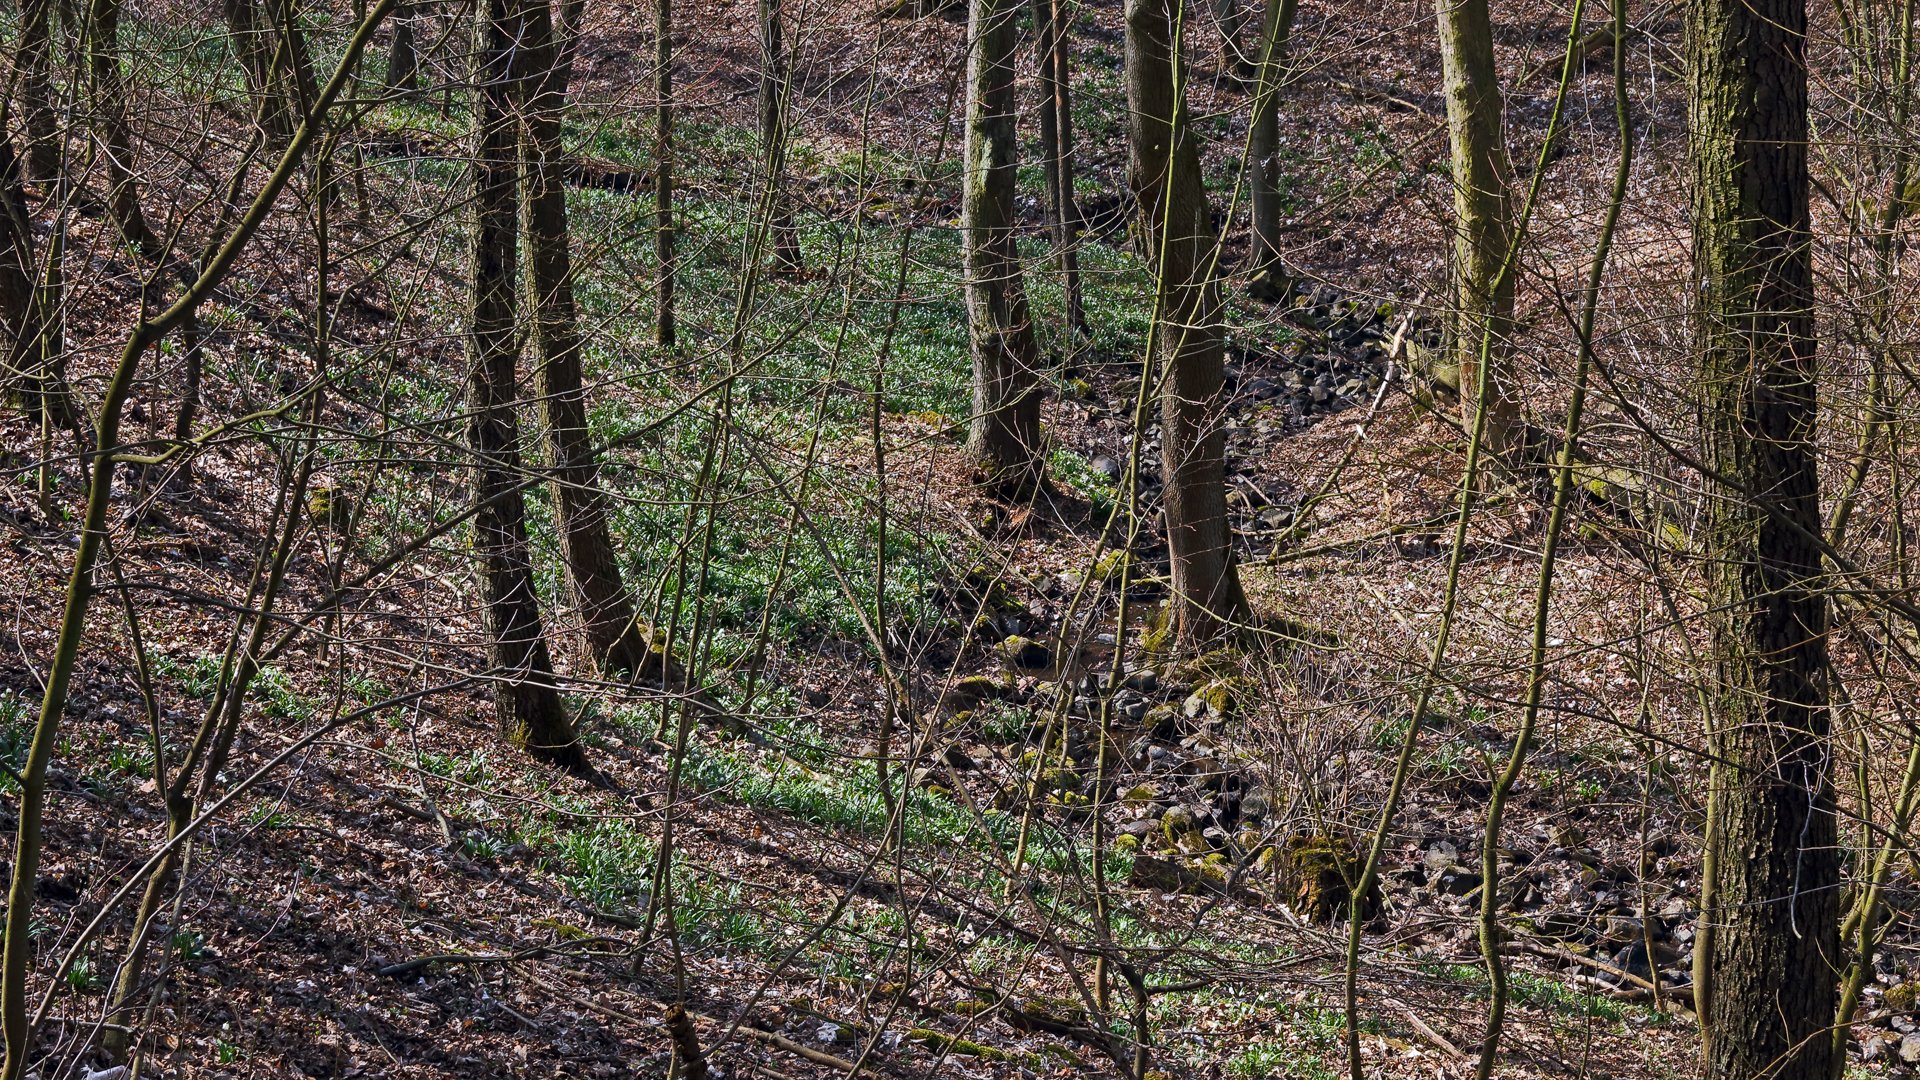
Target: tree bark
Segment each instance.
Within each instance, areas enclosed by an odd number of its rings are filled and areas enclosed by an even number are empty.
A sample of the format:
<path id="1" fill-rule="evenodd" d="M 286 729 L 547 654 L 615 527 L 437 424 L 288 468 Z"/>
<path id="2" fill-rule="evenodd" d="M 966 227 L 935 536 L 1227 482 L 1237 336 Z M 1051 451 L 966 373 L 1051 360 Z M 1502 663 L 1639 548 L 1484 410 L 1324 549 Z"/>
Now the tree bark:
<path id="1" fill-rule="evenodd" d="M 1250 173 L 1251 259 L 1253 290 L 1262 299 L 1277 299 L 1284 271 L 1280 254 L 1282 195 L 1280 184 L 1278 101 L 1282 65 L 1297 10 L 1297 0 L 1267 0 L 1264 10 L 1257 81 L 1250 116 L 1249 155 L 1252 159 Z"/>
<path id="2" fill-rule="evenodd" d="M 1487 0 L 1437 0 L 1444 85 L 1448 113 L 1455 214 L 1454 289 L 1450 339 L 1462 406 L 1462 424 L 1471 432 L 1479 403 L 1484 400 L 1483 448 L 1496 464 L 1512 462 L 1524 435 L 1508 359 L 1515 274 L 1501 274 L 1511 246 L 1510 165 L 1504 139 L 1503 105 L 1495 68 Z M 1482 353 L 1486 356 L 1486 394 L 1480 395 Z"/>
<path id="3" fill-rule="evenodd" d="M 969 15 L 968 91 L 962 217 L 973 376 L 973 406 L 968 451 L 993 485 L 1009 491 L 1029 491 L 1042 474 L 1038 381 L 1039 357 L 1015 244 L 1014 209 L 1016 158 L 1014 72 L 1018 0 L 971 0 Z"/>
<path id="4" fill-rule="evenodd" d="M 1700 1003 L 1711 1077 L 1828 1078 L 1837 970 L 1839 873 L 1834 796 L 1828 772 L 1827 612 L 1817 543 L 1821 523 L 1815 442 L 1817 415 L 1809 195 L 1805 0 L 1693 0 L 1688 28 L 1697 348 L 1708 460 L 1718 480 L 1709 512 L 1707 560 L 1714 668 L 1712 848 L 1703 925 L 1711 925 Z"/>
<path id="5" fill-rule="evenodd" d="M 657 276 L 655 339 L 662 348 L 672 348 L 676 339 L 675 310 L 675 290 L 677 275 L 676 236 L 673 202 L 674 180 L 672 85 L 672 0 L 655 0 L 655 86 L 656 92 L 655 125 L 655 247 Z"/>
<path id="6" fill-rule="evenodd" d="M 788 134 L 787 110 L 790 85 L 789 63 L 785 44 L 781 0 L 759 0 L 759 26 L 762 54 L 757 102 L 766 200 L 770 221 L 774 269 L 781 273 L 798 273 L 804 266 L 787 185 L 786 167 Z"/>
<path id="7" fill-rule="evenodd" d="M 1221 401 L 1224 362 L 1220 296 L 1213 258 L 1217 245 L 1201 177 L 1199 158 L 1177 73 L 1181 49 L 1169 0 L 1126 0 L 1126 69 L 1130 132 L 1129 172 L 1156 281 L 1154 344 L 1163 372 L 1161 401 L 1165 520 L 1171 559 L 1174 627 L 1178 640 L 1189 645 L 1210 639 L 1247 616 L 1249 609 L 1233 563 L 1225 500 L 1225 439 Z"/>
<path id="8" fill-rule="evenodd" d="M 557 41 L 548 0 L 521 0 L 525 33 L 523 53 L 530 73 L 521 144 L 526 194 L 525 223 L 530 286 L 540 358 L 536 378 L 555 484 L 555 514 L 562 552 L 591 655 L 604 670 L 640 675 L 649 652 L 615 558 L 588 425 L 576 302 L 573 292 L 561 124 L 565 113 L 571 62 L 564 45 Z"/>
<path id="9" fill-rule="evenodd" d="M 109 214 L 122 237 L 148 264 L 158 263 L 164 254 L 160 243 L 145 221 L 132 168 L 132 140 L 126 112 L 125 91 L 121 76 L 117 29 L 121 10 L 120 0 L 92 0 L 88 56 L 97 124 L 96 138 L 106 165 Z"/>
<path id="10" fill-rule="evenodd" d="M 568 767 L 581 767 L 585 760 L 553 681 L 552 667 L 538 606 L 525 527 L 524 500 L 517 489 L 521 478 L 515 371 L 517 355 L 516 315 L 517 165 L 513 114 L 526 27 L 508 0 L 487 0 L 476 50 L 475 217 L 472 265 L 472 303 L 468 343 L 470 369 L 467 438 L 476 463 L 475 498 L 483 508 L 474 516 L 473 539 L 497 719 L 507 740 L 538 758 Z"/>
<path id="11" fill-rule="evenodd" d="M 1071 24 L 1061 0 L 1033 0 L 1033 16 L 1036 27 L 1036 55 L 1042 98 L 1039 115 L 1047 200 L 1046 208 L 1062 276 L 1068 328 L 1079 342 L 1087 333 L 1077 247 L 1082 221 L 1075 193 L 1073 160 L 1075 133 L 1071 103 L 1069 45 Z"/>
<path id="12" fill-rule="evenodd" d="M 52 93 L 51 67 L 52 59 L 51 38 L 52 0 L 23 0 L 20 9 L 20 35 L 16 49 L 14 78 L 18 80 L 18 99 L 23 110 L 26 141 L 26 179 L 33 181 L 50 181 L 59 170 L 59 149 Z"/>
<path id="13" fill-rule="evenodd" d="M 387 91 L 411 98 L 418 95 L 419 61 L 414 11 L 409 8 L 397 12 L 392 25 L 392 38 L 383 82 Z"/>

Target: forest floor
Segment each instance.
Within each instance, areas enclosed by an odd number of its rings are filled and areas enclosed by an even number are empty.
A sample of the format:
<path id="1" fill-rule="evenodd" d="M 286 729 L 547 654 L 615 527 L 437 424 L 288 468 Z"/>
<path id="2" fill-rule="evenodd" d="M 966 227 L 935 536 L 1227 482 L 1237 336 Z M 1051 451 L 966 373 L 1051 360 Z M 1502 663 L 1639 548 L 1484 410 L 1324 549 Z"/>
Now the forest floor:
<path id="1" fill-rule="evenodd" d="M 1440 614 L 1464 442 L 1458 424 L 1390 352 L 1396 330 L 1422 333 L 1444 277 L 1446 180 L 1430 12 L 1421 3 L 1303 3 L 1285 115 L 1296 288 L 1265 304 L 1232 280 L 1229 457 L 1241 572 L 1269 633 L 1249 648 L 1184 658 L 1151 648 L 1163 541 L 1108 526 L 1131 453 L 1148 289 L 1126 227 L 1119 11 L 1082 11 L 1074 38 L 1091 339 L 1076 351 L 1031 198 L 1028 277 L 1051 358 L 1049 487 L 1024 504 L 996 499 L 973 484 L 960 444 L 969 395 L 949 108 L 964 28 L 950 18 L 879 19 L 859 4 L 792 10 L 803 275 L 768 278 L 737 317 L 757 52 L 749 3 L 701 0 L 681 5 L 686 347 L 666 355 L 649 344 L 649 34 L 638 6 L 591 4 L 576 67 L 574 227 L 598 438 L 624 567 L 655 624 L 695 637 L 717 694 L 750 734 L 695 726 L 683 757 L 671 752 L 684 703 L 656 688 L 600 682 L 575 654 L 544 492 L 528 496 L 550 625 L 596 777 L 547 771 L 501 744 L 482 687 L 464 686 L 375 710 L 304 749 L 200 834 L 143 1013 L 149 1077 L 663 1076 L 670 1052 L 664 1006 L 684 997 L 718 1076 L 838 1076 L 854 1061 L 884 1077 L 1117 1075 L 1142 1031 L 1124 978 L 1098 1026 L 1091 949 L 1115 950 L 1141 980 L 1153 1067 L 1169 1077 L 1344 1076 L 1341 877 L 1373 828 Z M 1681 658 L 1696 645 L 1644 571 L 1658 552 L 1614 506 L 1582 502 L 1549 631 L 1556 650 L 1542 726 L 1509 812 L 1500 862 L 1513 982 L 1500 1076 L 1691 1076 L 1699 1049 L 1687 984 L 1705 778 L 1688 744 L 1700 721 Z M 164 829 L 149 730 L 189 731 L 208 703 L 267 529 L 292 435 L 258 424 L 208 444 L 186 485 L 128 491 L 63 731 L 40 890 L 43 966 L 141 862 Z M 344 222 L 322 478 L 352 523 L 302 529 L 281 611 L 314 612 L 333 589 L 459 513 L 462 111 L 431 98 L 372 109 L 358 137 L 370 191 Z M 1489 994 L 1476 928 L 1486 793 L 1511 748 L 1545 512 L 1539 490 L 1494 497 L 1469 530 L 1454 641 L 1363 940 L 1361 1048 L 1382 1077 L 1469 1076 Z M 229 778 L 244 777 L 315 725 L 479 669 L 479 626 L 457 529 L 360 587 L 265 666 Z M 33 489 L 39 431 L 7 419 L 0 524 L 13 557 L 0 570 L 0 760 L 23 757 L 76 540 L 78 474 L 56 468 L 51 518 Z M 1557 431 L 1568 335 L 1556 304 L 1584 265 L 1615 145 L 1604 54 L 1584 60 L 1522 296 L 1530 416 Z M 312 238 L 289 226 L 266 234 L 210 320 L 209 422 L 257 411 L 312 371 Z M 1606 317 L 1657 341 L 1680 304 L 1679 90 L 1664 62 L 1678 24 L 1655 18 L 1639 66 L 1642 169 Z M 80 220 L 73 245 L 94 255 L 70 317 L 75 384 L 93 394 L 138 301 L 137 274 Z M 1516 158 L 1537 152 L 1564 25 L 1545 9 L 1499 27 Z M 54 1013 L 49 1078 L 84 1062 L 126 936 L 125 918 L 67 974 Z M 195 78 L 227 85 L 210 24 L 146 12 L 152 93 L 190 100 Z M 1192 88 L 1221 205 L 1231 190 L 1245 101 L 1203 28 Z M 1899 933 L 1870 998 L 1862 1073 L 1898 1067 L 1907 945 Z M 179 385 L 177 358 L 162 354 L 135 396 L 134 423 L 159 426 Z M 671 906 L 650 905 L 666 818 L 672 818 Z M 1656 405 L 1675 390 L 1656 371 L 1622 368 Z M 149 196 L 189 215 L 200 179 Z M 1090 806 L 1098 797 L 1110 851 L 1094 866 Z M 1118 692 L 1105 690 L 1117 640 L 1128 646 Z M 1159 458 L 1151 424 L 1138 445 L 1149 479 Z M 393 221 L 418 230 L 402 250 L 381 239 Z M 151 659 L 152 700 L 137 680 L 135 645 Z M 1602 409 L 1596 445 L 1628 426 Z"/>

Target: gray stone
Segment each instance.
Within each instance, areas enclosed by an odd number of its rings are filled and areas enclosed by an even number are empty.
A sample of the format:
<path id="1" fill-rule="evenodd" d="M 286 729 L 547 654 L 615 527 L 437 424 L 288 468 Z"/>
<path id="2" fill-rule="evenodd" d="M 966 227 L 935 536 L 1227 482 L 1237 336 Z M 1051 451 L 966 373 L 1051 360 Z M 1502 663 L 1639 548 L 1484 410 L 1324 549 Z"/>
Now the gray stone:
<path id="1" fill-rule="evenodd" d="M 1900 1041 L 1898 1052 L 1902 1061 L 1911 1064 L 1920 1064 L 1920 1034 L 1906 1034 Z"/>

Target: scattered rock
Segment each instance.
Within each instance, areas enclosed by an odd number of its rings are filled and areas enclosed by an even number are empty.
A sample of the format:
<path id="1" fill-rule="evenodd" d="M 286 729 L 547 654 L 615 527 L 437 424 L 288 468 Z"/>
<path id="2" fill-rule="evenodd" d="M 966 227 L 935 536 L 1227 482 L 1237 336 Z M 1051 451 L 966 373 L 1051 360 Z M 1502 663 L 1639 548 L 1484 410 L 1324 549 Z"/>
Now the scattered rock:
<path id="1" fill-rule="evenodd" d="M 1031 669 L 1045 668 L 1050 664 L 1052 657 L 1051 651 L 1044 645 L 1030 638 L 1018 635 L 1014 635 L 1000 642 L 998 647 L 1003 658 L 1010 664 L 1016 667 Z"/>

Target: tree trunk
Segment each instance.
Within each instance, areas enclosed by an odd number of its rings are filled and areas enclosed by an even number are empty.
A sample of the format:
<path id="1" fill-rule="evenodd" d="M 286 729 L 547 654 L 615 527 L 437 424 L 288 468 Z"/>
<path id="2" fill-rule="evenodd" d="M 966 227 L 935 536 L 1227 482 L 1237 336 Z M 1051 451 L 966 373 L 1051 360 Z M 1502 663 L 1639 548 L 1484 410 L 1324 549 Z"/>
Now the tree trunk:
<path id="1" fill-rule="evenodd" d="M 1509 462 L 1516 456 L 1523 432 L 1508 361 L 1508 339 L 1512 321 L 1514 274 L 1501 275 L 1511 244 L 1509 185 L 1511 170 L 1504 141 L 1502 100 L 1495 69 L 1487 0 L 1437 0 L 1444 84 L 1448 112 L 1455 213 L 1454 290 L 1450 339 L 1466 429 L 1473 430 L 1479 401 L 1485 400 L 1482 446 L 1496 463 Z M 1479 394 L 1482 352 L 1486 355 L 1485 395 Z"/>
<path id="2" fill-rule="evenodd" d="M 26 179 L 33 181 L 50 181 L 59 170 L 59 148 L 52 94 L 51 67 L 52 0 L 24 0 L 20 9 L 20 35 L 15 54 L 13 78 L 18 81 L 18 99 L 23 110 L 26 141 Z"/>
<path id="3" fill-rule="evenodd" d="M 1014 72 L 1018 0 L 971 0 L 969 16 L 968 91 L 962 214 L 973 375 L 973 410 L 968 450 L 995 486 L 1014 492 L 1031 490 L 1041 475 L 1039 397 L 1036 388 L 1039 359 L 1015 243 L 1014 202 L 1016 163 Z"/>
<path id="4" fill-rule="evenodd" d="M 150 264 L 157 263 L 165 253 L 144 218 L 132 169 L 132 141 L 126 114 L 125 93 L 120 70 L 117 31 L 121 8 L 120 0 L 93 0 L 88 54 L 97 126 L 97 140 L 106 166 L 109 214 L 124 240 Z"/>
<path id="5" fill-rule="evenodd" d="M 530 75 L 522 132 L 529 279 L 540 358 L 536 376 L 555 484 L 555 517 L 563 555 L 590 652 L 602 669 L 640 675 L 648 650 L 616 562 L 587 421 L 577 309 L 571 285 L 570 237 L 566 205 L 565 160 L 561 140 L 571 61 L 556 39 L 548 0 L 521 0 L 526 34 L 523 51 Z"/>
<path id="6" fill-rule="evenodd" d="M 788 131 L 787 112 L 790 78 L 784 38 L 781 0 L 758 0 L 762 58 L 757 102 L 766 202 L 770 219 L 774 269 L 781 273 L 797 273 L 804 266 L 787 185 L 786 168 Z"/>
<path id="7" fill-rule="evenodd" d="M 522 495 L 515 371 L 517 352 L 515 296 L 517 223 L 516 160 L 513 113 L 525 27 L 506 0 L 487 0 L 485 16 L 477 30 L 475 196 L 472 300 L 468 359 L 470 364 L 468 442 L 476 461 L 476 498 L 482 507 L 473 520 L 474 547 L 497 719 L 507 740 L 537 757 L 573 768 L 585 763 L 569 719 L 555 687 L 532 575 Z"/>
<path id="8" fill-rule="evenodd" d="M 672 0 L 655 0 L 656 123 L 655 138 L 655 232 L 656 266 L 658 276 L 655 335 L 657 344 L 664 348 L 672 348 L 676 339 L 675 312 L 675 287 L 677 275 L 676 238 L 673 204 L 672 19 Z"/>
<path id="9" fill-rule="evenodd" d="M 1256 72 L 1255 57 L 1246 50 L 1244 40 L 1247 13 L 1242 0 L 1216 0 L 1215 9 L 1221 42 L 1222 70 L 1229 78 L 1242 81 L 1252 78 Z"/>
<path id="10" fill-rule="evenodd" d="M 1283 71 L 1282 62 L 1285 55 L 1297 9 L 1297 0 L 1267 0 L 1264 11 L 1257 83 L 1251 108 L 1249 154 L 1252 159 L 1250 173 L 1251 251 L 1252 289 L 1257 298 L 1279 299 L 1284 269 L 1280 254 L 1280 234 L 1282 207 L 1280 180 L 1278 117 L 1279 82 Z"/>
<path id="11" fill-rule="evenodd" d="M 1688 26 L 1698 347 L 1708 461 L 1721 481 L 1710 503 L 1707 558 L 1714 669 L 1712 851 L 1703 926 L 1711 925 L 1701 999 L 1710 1076 L 1728 1079 L 1829 1077 L 1839 950 L 1837 829 L 1828 760 L 1827 611 L 1817 545 L 1821 524 L 1815 445 L 1817 410 L 1809 197 L 1805 0 L 1693 0 Z"/>
<path id="12" fill-rule="evenodd" d="M 1044 173 L 1047 192 L 1047 212 L 1063 280 L 1068 328 L 1078 343 L 1087 333 L 1077 248 L 1082 221 L 1074 189 L 1073 158 L 1075 135 L 1071 103 L 1069 50 L 1070 22 L 1061 0 L 1033 0 L 1033 15 L 1036 26 L 1036 52 L 1042 96 L 1040 115 Z"/>
<path id="13" fill-rule="evenodd" d="M 389 92 L 412 98 L 418 94 L 419 61 L 414 11 L 409 8 L 397 12 L 392 25 L 392 39 L 383 83 Z"/>
<path id="14" fill-rule="evenodd" d="M 1161 400 L 1165 519 L 1171 559 L 1174 627 L 1179 641 L 1190 645 L 1212 638 L 1249 613 L 1233 561 L 1224 482 L 1225 436 L 1222 427 L 1223 339 L 1220 299 L 1213 258 L 1217 245 L 1201 177 L 1199 156 L 1177 75 L 1181 49 L 1169 0 L 1126 0 L 1126 68 L 1130 131 L 1129 172 L 1156 281 L 1154 344 L 1165 373 Z"/>

